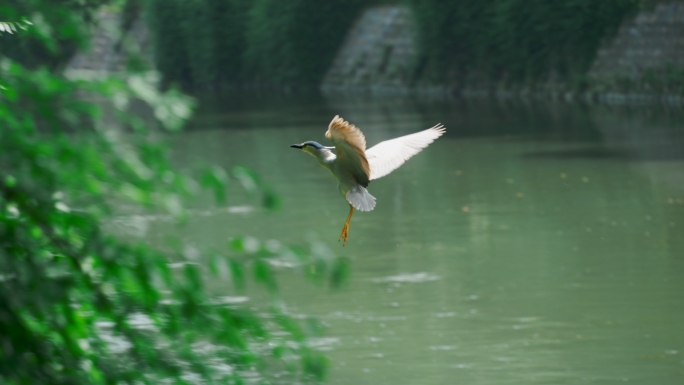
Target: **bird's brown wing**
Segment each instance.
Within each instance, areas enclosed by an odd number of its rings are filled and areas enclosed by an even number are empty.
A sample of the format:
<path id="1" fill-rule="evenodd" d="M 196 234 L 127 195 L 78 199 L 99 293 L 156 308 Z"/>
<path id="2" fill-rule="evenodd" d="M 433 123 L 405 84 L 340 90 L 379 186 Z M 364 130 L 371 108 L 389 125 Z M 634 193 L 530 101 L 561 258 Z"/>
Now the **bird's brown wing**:
<path id="1" fill-rule="evenodd" d="M 332 141 L 335 146 L 337 155 L 337 160 L 342 168 L 348 169 L 362 186 L 366 187 L 370 180 L 370 167 L 365 153 L 366 147 L 366 141 L 362 132 L 356 127 L 337 115 L 331 122 L 325 136 Z"/>

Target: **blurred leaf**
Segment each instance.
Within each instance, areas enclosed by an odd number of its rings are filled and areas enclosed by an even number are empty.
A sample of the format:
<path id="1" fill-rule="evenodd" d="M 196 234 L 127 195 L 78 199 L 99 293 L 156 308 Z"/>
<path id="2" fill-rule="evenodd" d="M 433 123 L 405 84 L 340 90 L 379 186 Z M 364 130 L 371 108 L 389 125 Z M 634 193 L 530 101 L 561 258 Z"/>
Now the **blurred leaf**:
<path id="1" fill-rule="evenodd" d="M 327 373 L 328 362 L 325 356 L 318 352 L 311 350 L 302 355 L 302 364 L 306 373 L 312 375 L 315 379 L 320 381 L 325 379 L 326 371 Z"/>
<path id="2" fill-rule="evenodd" d="M 16 177 L 15 179 L 12 175 L 8 175 L 6 176 L 5 177 L 5 183 L 7 187 L 12 187 L 16 186 Z"/>
<path id="3" fill-rule="evenodd" d="M 245 242 L 244 238 L 240 237 L 236 237 L 229 241 L 229 246 L 232 251 L 236 253 L 240 253 L 245 251 Z"/>
<path id="4" fill-rule="evenodd" d="M 228 182 L 228 176 L 224 170 L 217 166 L 215 166 L 203 172 L 200 181 L 202 187 L 213 190 L 216 202 L 219 204 L 226 204 L 226 186 Z"/>
<path id="5" fill-rule="evenodd" d="M 194 263 L 189 263 L 184 266 L 184 273 L 186 280 L 190 286 L 191 289 L 195 292 L 199 292 L 202 288 L 202 281 L 198 267 Z"/>
<path id="6" fill-rule="evenodd" d="M 345 257 L 337 257 L 332 267 L 330 278 L 330 283 L 333 288 L 338 288 L 345 284 L 348 281 L 350 273 L 350 266 L 351 264 L 349 259 Z"/>
<path id="7" fill-rule="evenodd" d="M 272 363 L 258 347 L 273 340 L 288 344 L 293 337 L 306 350 L 302 341 L 306 337 L 296 321 L 280 313 L 278 324 L 242 305 L 243 298 L 226 295 L 227 302 L 208 297 L 205 287 L 205 264 L 215 274 L 222 269 L 229 273 L 236 291 L 244 290 L 250 267 L 253 279 L 276 294 L 275 268 L 278 258 L 293 258 L 294 253 L 274 240 L 262 241 L 254 237 L 232 238 L 223 258 L 219 255 L 225 250 L 206 252 L 184 237 L 144 237 L 149 221 L 173 216 L 177 223 L 188 216 L 182 202 L 203 187 L 212 190 L 219 204 L 225 201 L 228 177 L 223 169 L 211 166 L 198 180 L 174 170 L 167 149 L 148 126 L 150 122 L 132 112 L 136 102 L 145 101 L 163 126 L 172 130 L 181 128 L 193 110 L 193 100 L 175 91 L 159 92 L 154 75 L 141 74 L 119 75 L 84 74 L 66 79 L 60 68 L 76 49 L 87 43 L 86 32 L 104 0 L 65 2 L 34 0 L 22 3 L 13 1 L 0 8 L 15 20 L 26 14 L 36 26 L 25 30 L 25 48 L 4 41 L 0 61 L 0 165 L 0 272 L 0 331 L 0 352 L 6 365 L 0 364 L 0 382 L 9 384 L 152 383 L 185 383 L 190 376 L 206 383 L 241 382 L 244 372 L 268 371 Z M 276 195 L 250 169 L 236 166 L 232 173 L 250 193 L 263 193 L 265 208 L 275 208 L 280 203 Z M 324 260 L 303 250 L 299 257 L 325 271 Z M 271 337 L 271 326 L 292 331 L 292 337 Z M 284 364 L 301 375 L 306 369 L 289 358 Z M 215 370 L 215 364 L 232 367 L 230 375 Z M 125 227 L 129 235 L 113 236 L 118 226 Z"/>
<path id="8" fill-rule="evenodd" d="M 233 174 L 238 181 L 245 190 L 249 193 L 256 193 L 258 190 L 259 183 L 257 175 L 252 171 L 242 166 L 235 166 L 233 169 Z"/>
<path id="9" fill-rule="evenodd" d="M 258 283 L 264 284 L 270 291 L 274 292 L 277 288 L 276 282 L 274 277 L 273 272 L 269 264 L 266 260 L 262 259 L 258 259 L 253 262 L 253 268 L 254 280 Z"/>
<path id="10" fill-rule="evenodd" d="M 231 259 L 229 261 L 229 265 L 232 278 L 236 290 L 240 291 L 244 290 L 245 286 L 245 277 L 244 270 L 242 264 L 236 261 Z"/>
<path id="11" fill-rule="evenodd" d="M 279 209 L 281 205 L 281 201 L 280 196 L 279 196 L 269 189 L 266 189 L 263 193 L 263 206 L 270 210 L 275 210 Z"/>

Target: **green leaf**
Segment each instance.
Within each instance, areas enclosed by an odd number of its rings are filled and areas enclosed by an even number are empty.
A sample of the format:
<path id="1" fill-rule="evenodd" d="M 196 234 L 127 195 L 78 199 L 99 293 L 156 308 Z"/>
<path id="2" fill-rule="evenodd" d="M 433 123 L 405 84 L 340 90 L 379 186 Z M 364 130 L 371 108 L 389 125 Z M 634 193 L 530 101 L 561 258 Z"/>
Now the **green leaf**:
<path id="1" fill-rule="evenodd" d="M 258 283 L 260 283 L 267 287 L 271 292 L 275 292 L 277 289 L 277 285 L 271 267 L 267 261 L 263 259 L 258 259 L 253 262 L 253 268 L 254 280 Z"/>
<path id="2" fill-rule="evenodd" d="M 350 268 L 351 263 L 349 259 L 345 257 L 339 257 L 335 259 L 335 260 L 331 270 L 330 279 L 330 283 L 332 288 L 339 288 L 345 284 L 349 279 L 351 267 Z"/>
<path id="3" fill-rule="evenodd" d="M 244 290 L 245 286 L 245 277 L 243 265 L 236 260 L 230 259 L 229 264 L 232 280 L 236 289 L 236 290 L 240 291 Z"/>
<path id="4" fill-rule="evenodd" d="M 263 206 L 268 209 L 274 211 L 280 208 L 282 202 L 280 196 L 275 193 L 270 189 L 266 189 L 263 193 Z"/>
<path id="5" fill-rule="evenodd" d="M 15 186 L 17 182 L 15 177 L 11 175 L 7 175 L 6 177 L 5 175 L 5 185 L 8 187 L 13 187 Z"/>
<path id="6" fill-rule="evenodd" d="M 258 192 L 259 182 L 258 178 L 254 172 L 242 166 L 235 166 L 233 169 L 233 174 L 247 193 L 254 193 Z"/>
<path id="7" fill-rule="evenodd" d="M 210 169 L 205 171 L 202 175 L 200 182 L 203 188 L 211 189 L 214 193 L 215 199 L 218 204 L 225 204 L 226 200 L 226 186 L 228 182 L 228 176 L 222 168 L 215 166 Z"/>

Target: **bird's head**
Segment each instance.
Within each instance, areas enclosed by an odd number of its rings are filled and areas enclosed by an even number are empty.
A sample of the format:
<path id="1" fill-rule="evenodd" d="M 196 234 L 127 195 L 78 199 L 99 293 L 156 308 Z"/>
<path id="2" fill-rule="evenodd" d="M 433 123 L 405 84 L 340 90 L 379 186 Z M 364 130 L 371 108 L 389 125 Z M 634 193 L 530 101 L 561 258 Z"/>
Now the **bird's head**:
<path id="1" fill-rule="evenodd" d="M 323 152 L 329 152 L 330 147 L 326 147 L 314 141 L 307 141 L 300 144 L 294 144 L 289 147 L 299 149 L 316 157 L 318 157 Z"/>

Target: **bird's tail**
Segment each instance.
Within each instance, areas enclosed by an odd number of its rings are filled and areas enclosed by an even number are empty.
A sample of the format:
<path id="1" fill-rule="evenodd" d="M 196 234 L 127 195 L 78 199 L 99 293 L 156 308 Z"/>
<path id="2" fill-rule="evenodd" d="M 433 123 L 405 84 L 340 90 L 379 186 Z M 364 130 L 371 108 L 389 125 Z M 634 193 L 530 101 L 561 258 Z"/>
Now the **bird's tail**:
<path id="1" fill-rule="evenodd" d="M 373 210 L 376 204 L 376 198 L 371 195 L 364 186 L 357 185 L 347 192 L 345 199 L 356 209 L 362 211 L 369 211 Z"/>

